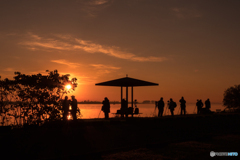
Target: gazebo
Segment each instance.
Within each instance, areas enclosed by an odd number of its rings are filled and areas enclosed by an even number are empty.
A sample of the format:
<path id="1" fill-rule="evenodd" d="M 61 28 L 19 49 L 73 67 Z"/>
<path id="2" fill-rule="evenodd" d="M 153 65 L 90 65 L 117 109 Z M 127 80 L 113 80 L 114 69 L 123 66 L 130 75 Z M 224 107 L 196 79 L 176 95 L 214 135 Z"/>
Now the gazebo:
<path id="1" fill-rule="evenodd" d="M 128 87 L 131 87 L 132 96 L 131 97 L 131 101 L 132 99 L 131 104 L 133 108 L 133 87 L 140 86 L 154 86 L 159 84 L 155 83 L 154 83 L 146 81 L 141 80 L 128 77 L 128 75 L 126 75 L 126 77 L 118 79 L 108 81 L 95 84 L 95 85 L 102 86 L 112 86 L 121 87 L 121 101 L 123 96 L 122 89 L 124 87 L 126 87 L 126 100 L 128 105 Z M 133 112 L 132 115 L 133 117 Z"/>

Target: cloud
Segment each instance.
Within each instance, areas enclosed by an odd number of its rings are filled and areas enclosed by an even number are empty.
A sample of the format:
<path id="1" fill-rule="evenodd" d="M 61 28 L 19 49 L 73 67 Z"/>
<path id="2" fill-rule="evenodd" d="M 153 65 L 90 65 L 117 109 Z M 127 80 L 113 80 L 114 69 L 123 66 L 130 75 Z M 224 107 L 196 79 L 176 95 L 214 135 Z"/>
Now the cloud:
<path id="1" fill-rule="evenodd" d="M 81 11 L 89 18 L 96 18 L 99 12 L 100 12 L 106 8 L 110 6 L 111 6 L 112 3 L 109 3 L 113 1 L 114 0 L 87 0 L 82 2 L 81 3 Z"/>
<path id="2" fill-rule="evenodd" d="M 91 2 L 89 2 L 93 5 L 101 5 L 106 3 L 110 0 L 94 0 Z"/>
<path id="3" fill-rule="evenodd" d="M 110 69 L 117 70 L 122 68 L 120 67 L 116 67 L 102 64 L 90 64 L 90 66 L 92 66 L 98 69 Z"/>
<path id="4" fill-rule="evenodd" d="M 94 42 L 84 40 L 79 38 L 75 38 L 71 36 L 67 35 L 53 35 L 53 37 L 49 38 L 44 38 L 37 35 L 33 34 L 30 33 L 26 41 L 21 42 L 20 44 L 27 47 L 28 49 L 35 50 L 45 49 L 49 51 L 53 50 L 66 51 L 77 51 L 82 50 L 89 53 L 100 53 L 104 54 L 121 59 L 132 60 L 130 61 L 147 62 L 161 62 L 167 60 L 167 58 L 165 57 L 159 57 L 149 56 L 143 57 L 135 55 L 135 54 L 123 51 L 118 47 L 114 46 L 105 46 L 100 44 L 92 43 Z"/>
<path id="5" fill-rule="evenodd" d="M 51 62 L 52 62 L 60 64 L 66 65 L 72 68 L 75 68 L 79 66 L 80 64 L 79 63 L 75 63 L 69 62 L 68 61 L 63 59 L 58 59 L 60 60 L 51 60 Z"/>
<path id="6" fill-rule="evenodd" d="M 117 70 L 121 69 L 121 67 L 117 67 L 109 65 L 99 64 L 90 64 L 90 66 L 91 66 L 98 70 L 97 74 L 100 75 L 104 74 L 108 74 L 116 71 Z"/>
<path id="7" fill-rule="evenodd" d="M 3 70 L 3 71 L 12 72 L 16 71 L 12 68 L 6 68 L 4 69 Z"/>

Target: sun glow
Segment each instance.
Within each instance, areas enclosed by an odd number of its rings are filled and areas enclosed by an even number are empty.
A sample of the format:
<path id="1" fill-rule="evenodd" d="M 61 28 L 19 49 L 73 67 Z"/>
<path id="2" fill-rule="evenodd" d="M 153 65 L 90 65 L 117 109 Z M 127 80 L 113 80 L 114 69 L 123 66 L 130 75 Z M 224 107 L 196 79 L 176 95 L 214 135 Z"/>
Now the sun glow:
<path id="1" fill-rule="evenodd" d="M 72 88 L 70 84 L 66 85 L 65 88 L 69 90 L 70 89 Z"/>

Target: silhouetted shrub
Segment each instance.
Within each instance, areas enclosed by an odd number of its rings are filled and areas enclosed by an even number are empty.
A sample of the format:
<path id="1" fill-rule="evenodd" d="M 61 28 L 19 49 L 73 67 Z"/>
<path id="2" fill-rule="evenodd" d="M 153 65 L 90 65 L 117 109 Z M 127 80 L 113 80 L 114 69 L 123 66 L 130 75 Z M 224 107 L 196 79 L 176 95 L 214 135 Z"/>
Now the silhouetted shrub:
<path id="1" fill-rule="evenodd" d="M 240 108 L 240 85 L 236 85 L 234 86 L 233 86 L 225 90 L 224 95 L 223 103 L 225 107 L 226 106 L 229 109 L 239 110 Z"/>
<path id="2" fill-rule="evenodd" d="M 0 84 L 1 89 L 0 92 L 0 115 L 2 118 L 2 125 L 6 122 L 7 117 L 11 117 L 11 116 L 15 118 L 17 125 L 31 124 L 36 124 L 38 125 L 48 121 L 60 120 L 62 117 L 62 109 L 61 104 L 62 96 L 67 93 L 73 91 L 77 87 L 76 78 L 69 80 L 69 74 L 60 76 L 57 70 L 48 72 L 48 75 L 36 74 L 38 75 L 26 75 L 19 72 L 15 72 L 14 80 L 10 80 L 6 79 L 3 82 L 1 79 Z M 70 89 L 66 91 L 65 87 L 68 83 L 73 87 Z M 19 118 L 21 119 L 20 123 L 16 120 Z"/>

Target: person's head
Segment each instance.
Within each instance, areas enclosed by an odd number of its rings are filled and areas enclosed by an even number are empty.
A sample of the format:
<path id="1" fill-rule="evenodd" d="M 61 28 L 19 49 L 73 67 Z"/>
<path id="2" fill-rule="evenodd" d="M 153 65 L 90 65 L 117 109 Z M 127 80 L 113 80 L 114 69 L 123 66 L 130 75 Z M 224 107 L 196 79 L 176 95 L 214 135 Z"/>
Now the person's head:
<path id="1" fill-rule="evenodd" d="M 183 99 L 184 99 L 184 97 L 180 98 Z"/>
<path id="2" fill-rule="evenodd" d="M 106 97 L 103 99 L 108 100 L 108 98 Z"/>
<path id="3" fill-rule="evenodd" d="M 161 97 L 160 100 L 163 100 L 163 97 Z"/>
<path id="4" fill-rule="evenodd" d="M 71 97 L 73 101 L 75 98 L 75 96 L 73 95 Z"/>
<path id="5" fill-rule="evenodd" d="M 173 101 L 171 97 L 170 100 L 171 101 Z"/>
<path id="6" fill-rule="evenodd" d="M 68 96 L 65 96 L 65 100 L 68 100 Z"/>

